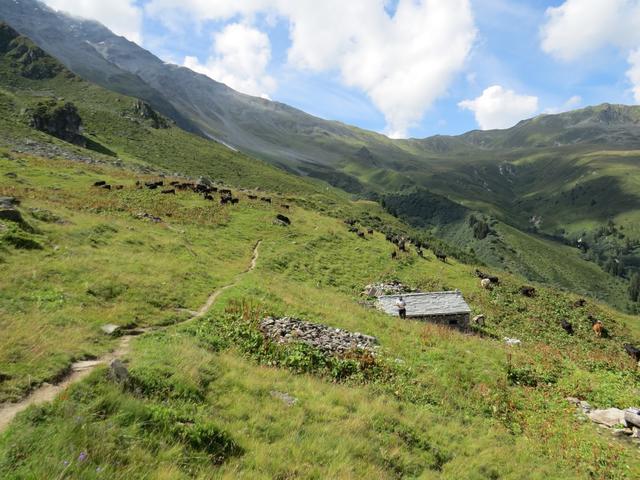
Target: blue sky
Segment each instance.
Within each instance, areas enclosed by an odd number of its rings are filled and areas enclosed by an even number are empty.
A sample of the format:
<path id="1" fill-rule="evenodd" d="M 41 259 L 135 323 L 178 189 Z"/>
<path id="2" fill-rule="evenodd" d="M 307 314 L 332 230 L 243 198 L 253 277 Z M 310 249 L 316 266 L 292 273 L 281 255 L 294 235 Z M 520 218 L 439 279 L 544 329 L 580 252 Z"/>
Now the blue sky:
<path id="1" fill-rule="evenodd" d="M 503 128 L 534 114 L 560 111 L 604 102 L 638 104 L 640 79 L 640 0 L 358 0 L 314 2 L 307 0 L 112 0 L 107 4 L 93 0 L 45 0 L 50 5 L 77 15 L 95 18 L 169 62 L 186 65 L 247 93 L 267 96 L 318 116 L 397 136 L 423 137 L 435 134 L 457 134 L 477 128 Z"/>

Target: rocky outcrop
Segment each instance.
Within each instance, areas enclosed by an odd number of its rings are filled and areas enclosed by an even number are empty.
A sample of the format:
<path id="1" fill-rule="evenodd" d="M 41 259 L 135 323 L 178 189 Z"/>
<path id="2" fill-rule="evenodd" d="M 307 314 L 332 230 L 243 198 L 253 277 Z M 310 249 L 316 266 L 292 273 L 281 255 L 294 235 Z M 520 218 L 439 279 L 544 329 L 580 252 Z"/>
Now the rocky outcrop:
<path id="1" fill-rule="evenodd" d="M 0 23 L 0 53 L 6 54 L 11 59 L 13 67 L 17 69 L 22 76 L 31 79 L 36 80 L 52 78 L 65 70 L 63 66 L 43 50 L 37 46 L 27 38 L 19 35 L 15 30 L 5 23 Z"/>
<path id="2" fill-rule="evenodd" d="M 155 111 L 149 104 L 143 101 L 137 100 L 134 106 L 134 113 L 137 117 L 141 118 L 149 123 L 152 128 L 157 129 L 165 129 L 170 128 L 171 122 L 166 118 L 160 114 Z"/>
<path id="3" fill-rule="evenodd" d="M 86 146 L 86 140 L 82 135 L 82 120 L 75 105 L 71 103 L 60 104 L 55 101 L 42 102 L 29 112 L 30 116 L 30 126 L 65 141 L 81 146 Z"/>
<path id="4" fill-rule="evenodd" d="M 338 328 L 332 328 L 324 325 L 307 322 L 289 317 L 279 318 L 267 317 L 260 322 L 260 329 L 265 337 L 277 343 L 290 343 L 297 342 L 306 344 L 319 350 L 328 355 L 335 356 L 343 356 L 348 353 L 357 350 L 369 351 L 373 353 L 377 347 L 377 338 L 356 332 L 352 333 Z"/>
<path id="5" fill-rule="evenodd" d="M 363 291 L 363 295 L 370 297 L 378 297 L 386 295 L 396 295 L 415 292 L 416 290 L 409 287 L 397 281 L 392 282 L 371 284 L 366 286 Z"/>
<path id="6" fill-rule="evenodd" d="M 7 220 L 22 224 L 24 220 L 20 211 L 18 210 L 19 202 L 18 200 L 12 197 L 0 197 L 0 220 Z"/>

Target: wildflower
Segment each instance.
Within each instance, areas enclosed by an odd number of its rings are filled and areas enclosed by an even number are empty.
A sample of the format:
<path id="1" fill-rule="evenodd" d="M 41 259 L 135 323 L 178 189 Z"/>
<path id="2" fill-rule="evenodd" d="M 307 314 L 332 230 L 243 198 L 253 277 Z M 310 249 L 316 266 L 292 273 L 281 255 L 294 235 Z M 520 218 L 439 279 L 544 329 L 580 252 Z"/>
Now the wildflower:
<path id="1" fill-rule="evenodd" d="M 70 463 L 68 460 L 64 460 L 63 462 L 63 466 L 65 467 L 69 466 L 69 462 Z"/>
<path id="2" fill-rule="evenodd" d="M 87 453 L 83 451 L 83 452 L 80 453 L 78 457 L 78 461 L 81 462 L 85 461 L 87 459 L 88 455 Z"/>

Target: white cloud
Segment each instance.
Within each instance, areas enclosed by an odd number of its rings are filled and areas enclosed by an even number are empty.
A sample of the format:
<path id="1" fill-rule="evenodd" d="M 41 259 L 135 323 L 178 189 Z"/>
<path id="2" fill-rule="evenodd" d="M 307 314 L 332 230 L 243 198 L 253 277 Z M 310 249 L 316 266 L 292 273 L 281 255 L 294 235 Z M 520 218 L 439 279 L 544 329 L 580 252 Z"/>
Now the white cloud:
<path id="1" fill-rule="evenodd" d="M 640 46 L 640 0 L 566 0 L 560 6 L 547 9 L 547 21 L 541 30 L 541 46 L 545 52 L 563 61 L 571 61 L 583 58 L 587 55 L 607 46 L 615 47 L 627 53 L 631 69 L 626 73 L 633 86 L 633 90 L 636 101 L 640 102 L 640 55 L 636 49 Z"/>
<path id="2" fill-rule="evenodd" d="M 554 107 L 545 109 L 544 113 L 551 114 L 556 114 L 572 110 L 578 108 L 582 103 L 582 96 L 576 95 L 571 97 L 559 107 Z"/>
<path id="3" fill-rule="evenodd" d="M 509 128 L 514 125 L 519 121 L 530 117 L 538 111 L 538 97 L 525 95 L 520 95 L 511 90 L 507 90 L 497 84 L 484 90 L 482 95 L 473 100 L 467 100 L 463 101 L 458 104 L 461 108 L 473 111 L 480 128 L 484 130 Z"/>
<path id="4" fill-rule="evenodd" d="M 242 24 L 234 23 L 228 25 L 221 31 L 214 35 L 214 55 L 203 64 L 195 57 L 187 56 L 184 62 L 184 66 L 226 84 L 234 89 L 248 94 L 267 98 L 276 89 L 276 82 L 266 71 L 271 58 L 271 44 L 267 35 L 252 27 Z"/>
<path id="5" fill-rule="evenodd" d="M 43 0 L 46 4 L 55 9 L 77 16 L 98 21 L 102 23 L 117 34 L 125 37 L 130 40 L 139 44 L 142 42 L 142 26 L 143 14 L 142 9 L 136 6 L 134 0 Z"/>
<path id="6" fill-rule="evenodd" d="M 247 23 L 257 14 L 265 13 L 271 17 L 275 15 L 288 21 L 291 44 L 288 54 L 288 61 L 291 67 L 319 72 L 338 72 L 344 84 L 366 92 L 378 109 L 385 115 L 388 133 L 393 136 L 406 136 L 408 129 L 417 122 L 436 99 L 445 93 L 455 74 L 461 71 L 472 47 L 476 32 L 469 0 L 399 0 L 393 18 L 384 10 L 389 0 L 252 0 L 236 1 L 214 0 L 151 0 L 145 8 L 146 12 L 162 21 L 186 16 L 196 23 L 212 20 L 226 20 L 240 17 Z"/>
<path id="7" fill-rule="evenodd" d="M 633 86 L 633 91 L 634 97 L 637 103 L 640 103 L 640 47 L 630 53 L 628 58 L 631 68 L 627 71 L 627 75 L 629 79 Z"/>

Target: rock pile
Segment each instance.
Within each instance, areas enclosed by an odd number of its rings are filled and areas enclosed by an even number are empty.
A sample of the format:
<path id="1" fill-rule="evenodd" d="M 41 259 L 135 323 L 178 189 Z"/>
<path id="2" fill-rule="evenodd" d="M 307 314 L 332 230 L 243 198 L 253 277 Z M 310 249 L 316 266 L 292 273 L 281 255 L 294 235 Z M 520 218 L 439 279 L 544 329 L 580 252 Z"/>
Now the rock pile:
<path id="1" fill-rule="evenodd" d="M 577 409 L 583 413 L 590 420 L 594 423 L 604 428 L 611 429 L 613 434 L 618 435 L 629 436 L 636 440 L 640 439 L 640 408 L 630 408 L 623 410 L 617 408 L 599 409 L 593 409 L 589 403 L 570 396 L 566 400 L 570 403 L 576 405 Z"/>
<path id="2" fill-rule="evenodd" d="M 379 297 L 385 295 L 398 295 L 400 294 L 416 292 L 416 290 L 412 289 L 405 285 L 399 282 L 393 281 L 395 282 L 383 283 L 379 283 L 367 285 L 363 290 L 363 294 L 369 297 Z"/>
<path id="3" fill-rule="evenodd" d="M 356 332 L 354 333 L 340 329 L 312 323 L 288 317 L 280 318 L 267 317 L 260 322 L 260 329 L 265 337 L 279 343 L 301 342 L 318 349 L 327 355 L 342 356 L 351 351 L 358 349 L 374 352 L 377 347 L 377 338 Z"/>

